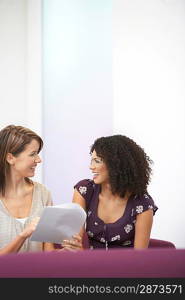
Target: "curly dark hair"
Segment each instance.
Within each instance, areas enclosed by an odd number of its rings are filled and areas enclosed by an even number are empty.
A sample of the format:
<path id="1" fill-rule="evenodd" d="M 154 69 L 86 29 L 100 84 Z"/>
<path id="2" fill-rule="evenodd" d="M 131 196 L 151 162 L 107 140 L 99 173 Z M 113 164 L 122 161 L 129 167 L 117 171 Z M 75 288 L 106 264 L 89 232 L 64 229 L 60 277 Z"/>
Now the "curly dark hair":
<path id="1" fill-rule="evenodd" d="M 109 178 L 110 182 L 111 190 L 113 194 L 118 194 L 120 197 L 124 197 L 126 192 L 130 192 L 135 195 L 142 195 L 147 193 L 147 186 L 150 181 L 150 177 L 152 170 L 150 165 L 154 162 L 146 154 L 144 150 L 131 139 L 125 136 L 121 135 L 113 135 L 99 138 L 95 140 L 94 144 L 90 147 L 90 155 L 95 150 L 98 156 L 102 158 L 106 165 L 109 173 Z"/>

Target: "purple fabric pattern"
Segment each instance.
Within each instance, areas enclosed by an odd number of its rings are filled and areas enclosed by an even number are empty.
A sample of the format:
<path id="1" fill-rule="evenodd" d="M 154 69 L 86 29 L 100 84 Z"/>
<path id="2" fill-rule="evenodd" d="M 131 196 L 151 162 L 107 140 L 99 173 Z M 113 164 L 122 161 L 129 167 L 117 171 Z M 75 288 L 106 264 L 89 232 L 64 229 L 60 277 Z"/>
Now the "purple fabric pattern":
<path id="1" fill-rule="evenodd" d="M 145 194 L 141 197 L 136 195 L 129 198 L 124 212 L 122 217 L 117 220 L 116 222 L 107 224 L 102 220 L 98 217 L 97 212 L 99 197 L 101 190 L 101 186 L 96 184 L 90 179 L 84 179 L 79 182 L 74 186 L 86 201 L 87 212 L 86 229 L 87 234 L 89 239 L 90 249 L 102 248 L 106 249 L 113 248 L 134 247 L 135 223 L 137 214 L 139 214 L 149 209 L 153 210 L 154 215 L 158 208 L 155 204 L 152 198 L 149 194 Z"/>

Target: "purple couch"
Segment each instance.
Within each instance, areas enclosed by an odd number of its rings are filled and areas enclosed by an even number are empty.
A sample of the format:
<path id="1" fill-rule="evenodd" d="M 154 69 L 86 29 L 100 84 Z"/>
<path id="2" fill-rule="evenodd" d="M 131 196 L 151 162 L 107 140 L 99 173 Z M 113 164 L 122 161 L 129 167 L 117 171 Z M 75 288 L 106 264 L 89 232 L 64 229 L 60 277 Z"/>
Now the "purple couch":
<path id="1" fill-rule="evenodd" d="M 118 249 L 106 251 L 104 250 L 87 250 L 75 252 L 59 251 L 36 253 L 28 253 L 12 254 L 0 256 L 0 278 L 6 278 L 25 277 L 30 278 L 32 277 L 37 278 L 41 277 L 48 278 L 84 278 L 88 277 L 95 278 L 140 278 L 144 277 L 151 278 L 159 277 L 174 278 L 185 278 L 185 249 L 165 248 L 151 248 L 144 250 L 125 249 L 123 250 Z"/>

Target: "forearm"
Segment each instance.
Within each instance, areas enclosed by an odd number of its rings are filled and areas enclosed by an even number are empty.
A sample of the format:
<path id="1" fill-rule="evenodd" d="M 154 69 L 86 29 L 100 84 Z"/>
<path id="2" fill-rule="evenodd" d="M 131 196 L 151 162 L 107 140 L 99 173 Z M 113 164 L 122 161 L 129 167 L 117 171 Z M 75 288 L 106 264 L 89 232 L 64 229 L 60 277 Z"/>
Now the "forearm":
<path id="1" fill-rule="evenodd" d="M 26 239 L 27 238 L 23 236 L 25 235 L 19 234 L 14 240 L 7 245 L 0 249 L 0 255 L 8 254 L 13 253 L 17 253 L 19 251 L 23 244 Z"/>
<path id="2" fill-rule="evenodd" d="M 139 240 L 135 240 L 134 245 L 134 249 L 147 249 L 149 244 L 149 238 L 143 237 L 144 238 L 138 241 Z"/>

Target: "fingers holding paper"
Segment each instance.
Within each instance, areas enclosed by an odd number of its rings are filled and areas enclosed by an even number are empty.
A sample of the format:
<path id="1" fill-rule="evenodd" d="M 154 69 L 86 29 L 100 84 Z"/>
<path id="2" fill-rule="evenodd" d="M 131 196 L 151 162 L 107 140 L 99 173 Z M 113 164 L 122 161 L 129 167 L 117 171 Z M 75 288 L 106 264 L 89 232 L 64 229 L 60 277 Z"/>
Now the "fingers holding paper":
<path id="1" fill-rule="evenodd" d="M 33 219 L 32 220 L 22 232 L 20 235 L 26 238 L 30 237 L 31 235 L 35 230 L 38 223 L 40 219 L 40 217 L 36 217 Z"/>
<path id="2" fill-rule="evenodd" d="M 79 250 L 83 250 L 82 239 L 82 238 L 79 234 L 75 234 L 77 235 L 74 235 L 72 239 L 68 240 L 63 240 L 62 245 L 64 250 L 75 251 Z"/>

